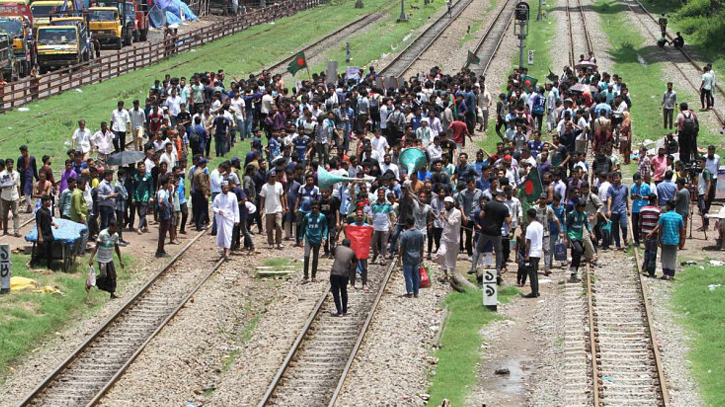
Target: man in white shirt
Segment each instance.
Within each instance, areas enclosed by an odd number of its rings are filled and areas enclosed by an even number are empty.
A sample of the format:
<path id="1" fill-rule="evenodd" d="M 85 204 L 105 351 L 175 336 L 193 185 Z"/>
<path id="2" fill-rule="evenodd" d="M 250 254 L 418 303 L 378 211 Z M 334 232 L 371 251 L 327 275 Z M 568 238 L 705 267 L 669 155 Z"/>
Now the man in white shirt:
<path id="1" fill-rule="evenodd" d="M 114 133 L 109 130 L 106 122 L 101 122 L 101 129 L 93 135 L 91 140 L 93 144 L 98 152 L 98 159 L 104 163 L 110 156 L 116 143 L 116 138 L 114 137 Z"/>
<path id="2" fill-rule="evenodd" d="M 268 182 L 262 186 L 260 193 L 260 214 L 265 217 L 268 243 L 270 249 L 277 248 L 282 251 L 283 247 L 281 243 L 282 237 L 282 228 L 281 226 L 283 214 L 288 212 L 286 195 L 283 187 L 281 183 L 276 182 L 277 178 L 276 172 L 272 171 L 268 176 Z M 273 232 L 275 235 L 273 241 Z"/>
<path id="3" fill-rule="evenodd" d="M 479 122 L 481 126 L 479 129 L 479 131 L 487 132 L 489 119 L 489 110 L 492 105 L 492 98 L 490 93 L 487 89 L 485 84 L 481 85 L 476 84 L 475 88 L 480 88 L 477 97 L 478 107 L 481 111 L 481 115 L 479 117 Z"/>
<path id="4" fill-rule="evenodd" d="M 182 102 L 181 97 L 177 95 L 177 91 L 175 88 L 171 90 L 171 93 L 163 104 L 168 107 L 169 113 L 171 117 L 171 123 L 174 128 L 177 123 L 177 116 L 181 109 L 180 106 Z"/>
<path id="5" fill-rule="evenodd" d="M 143 145 L 145 132 L 146 118 L 146 114 L 144 110 L 140 108 L 139 104 L 139 100 L 133 100 L 133 108 L 129 111 L 134 147 L 137 151 L 141 151 Z"/>
<path id="6" fill-rule="evenodd" d="M 389 145 L 387 139 L 381 136 L 381 132 L 375 130 L 374 137 L 371 141 L 372 149 L 378 152 L 382 156 L 386 155 Z"/>
<path id="7" fill-rule="evenodd" d="M 384 174 L 389 170 L 394 174 L 396 180 L 400 180 L 399 169 L 397 165 L 391 162 L 392 158 L 390 153 L 386 153 L 383 158 L 384 162 L 380 165 L 381 173 Z"/>
<path id="8" fill-rule="evenodd" d="M 712 88 L 714 83 L 714 77 L 709 66 L 705 66 L 703 70 L 703 74 L 701 78 L 700 95 L 702 110 L 708 110 L 713 107 L 714 101 L 712 92 Z"/>
<path id="9" fill-rule="evenodd" d="M 526 228 L 525 242 L 526 246 L 525 251 L 526 254 L 525 261 L 528 266 L 528 273 L 532 292 L 524 296 L 526 298 L 535 298 L 540 296 L 538 286 L 538 270 L 539 262 L 542 256 L 543 250 L 543 239 L 544 229 L 542 224 L 536 220 L 536 209 L 532 208 L 527 210 L 527 217 L 529 222 Z"/>
<path id="10" fill-rule="evenodd" d="M 240 95 L 239 90 L 234 90 L 234 96 L 230 102 L 230 109 L 234 116 L 234 122 L 237 128 L 237 131 L 240 136 L 240 140 L 244 140 L 244 123 L 247 119 L 246 114 L 246 105 L 244 99 Z"/>
<path id="11" fill-rule="evenodd" d="M 83 154 L 82 160 L 84 161 L 87 159 L 90 152 L 92 148 L 91 141 L 91 131 L 85 127 L 85 120 L 79 120 L 78 123 L 79 128 L 75 130 L 72 139 L 72 149 L 79 151 Z"/>
<path id="12" fill-rule="evenodd" d="M 111 119 L 111 129 L 115 136 L 113 139 L 114 152 L 119 152 L 125 149 L 126 134 L 131 124 L 131 120 L 128 111 L 124 109 L 124 101 L 119 101 L 117 105 L 117 109 L 112 112 Z"/>
<path id="13" fill-rule="evenodd" d="M 710 171 L 712 175 L 711 188 L 712 193 L 708 195 L 711 202 L 714 198 L 716 189 L 717 188 L 718 170 L 720 166 L 720 156 L 715 153 L 715 146 L 710 144 L 706 157 L 706 168 Z"/>
<path id="14" fill-rule="evenodd" d="M 427 149 L 428 154 L 429 162 L 432 163 L 442 158 L 443 151 L 440 145 L 440 137 L 436 135 L 433 139 L 433 143 L 430 144 Z"/>
<path id="15" fill-rule="evenodd" d="M 3 235 L 8 235 L 8 213 L 11 212 L 13 217 L 13 237 L 21 237 L 19 232 L 20 224 L 20 220 L 18 210 L 20 203 L 20 176 L 19 172 L 13 171 L 14 159 L 8 159 L 0 162 L 0 212 Z"/>
<path id="16" fill-rule="evenodd" d="M 165 147 L 165 152 L 161 155 L 160 159 L 160 163 L 167 163 L 167 169 L 166 174 L 171 174 L 172 170 L 176 165 L 176 159 L 177 155 L 174 151 L 174 147 L 172 143 L 168 143 Z"/>

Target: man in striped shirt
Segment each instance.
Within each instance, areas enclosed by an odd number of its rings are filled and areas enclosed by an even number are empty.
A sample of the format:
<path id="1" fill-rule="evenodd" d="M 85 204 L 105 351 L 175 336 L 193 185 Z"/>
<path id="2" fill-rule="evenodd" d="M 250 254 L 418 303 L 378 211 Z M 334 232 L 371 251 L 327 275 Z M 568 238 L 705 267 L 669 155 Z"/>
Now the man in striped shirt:
<path id="1" fill-rule="evenodd" d="M 655 272 L 658 247 L 657 241 L 657 237 L 648 238 L 648 236 L 657 226 L 661 211 L 657 203 L 657 195 L 651 194 L 648 197 L 648 204 L 640 209 L 639 217 L 641 238 L 644 243 L 644 251 L 643 270 L 647 271 L 649 277 L 655 277 Z"/>

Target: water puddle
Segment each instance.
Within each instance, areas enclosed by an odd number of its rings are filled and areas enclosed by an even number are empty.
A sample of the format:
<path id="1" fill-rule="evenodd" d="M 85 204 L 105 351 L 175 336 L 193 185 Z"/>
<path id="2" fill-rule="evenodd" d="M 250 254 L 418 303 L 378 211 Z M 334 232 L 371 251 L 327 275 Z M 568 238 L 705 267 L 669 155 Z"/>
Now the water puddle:
<path id="1" fill-rule="evenodd" d="M 527 376 L 534 367 L 533 358 L 526 357 L 524 358 L 516 358 L 500 360 L 497 364 L 497 369 L 508 369 L 510 374 L 496 375 L 490 381 L 492 391 L 508 394 L 523 395 L 523 381 L 525 376 Z"/>

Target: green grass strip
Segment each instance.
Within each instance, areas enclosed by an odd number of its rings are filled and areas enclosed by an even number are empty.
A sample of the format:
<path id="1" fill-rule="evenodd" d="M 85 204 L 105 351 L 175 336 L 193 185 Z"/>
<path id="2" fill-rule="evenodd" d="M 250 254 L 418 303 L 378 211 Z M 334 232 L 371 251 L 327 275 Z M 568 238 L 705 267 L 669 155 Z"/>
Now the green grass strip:
<path id="1" fill-rule="evenodd" d="M 489 323 L 504 318 L 498 314 L 489 311 L 482 306 L 482 291 L 469 289 L 466 293 L 451 292 L 444 301 L 448 314 L 440 340 L 442 347 L 435 352 L 435 357 L 439 359 L 429 392 L 430 396 L 429 405 L 436 405 L 444 399 L 449 399 L 452 406 L 463 406 L 470 388 L 476 384 L 477 378 L 476 366 L 482 359 L 481 347 L 482 339 L 480 332 L 481 328 Z M 505 303 L 511 300 L 513 296 L 518 295 L 519 290 L 514 287 L 508 287 L 499 293 L 499 302 Z"/>
<path id="2" fill-rule="evenodd" d="M 19 361 L 32 350 L 57 331 L 67 326 L 71 321 L 89 314 L 108 301 L 108 293 L 93 288 L 88 296 L 84 289 L 88 269 L 87 264 L 88 257 L 79 258 L 70 273 L 60 272 L 41 272 L 28 269 L 26 265 L 31 256 L 15 254 L 11 255 L 12 266 L 12 275 L 36 280 L 42 286 L 52 286 L 58 288 L 64 295 L 47 293 L 15 292 L 3 296 L 0 305 L 0 382 L 11 372 L 10 366 Z M 121 269 L 116 259 L 118 285 L 122 285 L 131 279 L 134 266 L 133 258 L 124 254 L 125 269 Z M 56 261 L 55 265 L 60 266 L 60 261 Z"/>
<path id="3" fill-rule="evenodd" d="M 725 342 L 725 315 L 723 311 L 725 307 L 725 285 L 710 290 L 707 286 L 725 284 L 725 267 L 706 266 L 702 270 L 698 265 L 687 268 L 677 275 L 672 298 L 673 304 L 680 317 L 677 321 L 684 325 L 690 336 L 688 359 L 692 362 L 691 369 L 692 374 L 698 383 L 701 391 L 701 395 L 709 407 L 725 406 Z"/>

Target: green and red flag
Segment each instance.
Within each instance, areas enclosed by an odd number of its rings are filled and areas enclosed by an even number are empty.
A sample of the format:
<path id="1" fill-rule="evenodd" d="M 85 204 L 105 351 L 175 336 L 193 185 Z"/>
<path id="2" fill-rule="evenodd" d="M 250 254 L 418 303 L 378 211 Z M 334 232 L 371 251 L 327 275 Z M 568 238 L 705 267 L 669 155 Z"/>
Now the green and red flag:
<path id="1" fill-rule="evenodd" d="M 526 75 L 525 75 L 521 78 L 523 86 L 526 91 L 529 92 L 535 87 L 538 81 L 536 78 Z"/>
<path id="2" fill-rule="evenodd" d="M 469 64 L 476 64 L 476 65 L 480 64 L 480 58 L 475 54 L 469 50 L 467 59 Z"/>
<path id="3" fill-rule="evenodd" d="M 308 67 L 306 59 L 304 52 L 300 52 L 297 56 L 294 57 L 287 67 L 287 71 L 291 73 L 294 76 L 296 72 L 300 70 Z"/>
<path id="4" fill-rule="evenodd" d="M 540 196 L 543 190 L 539 172 L 537 168 L 533 167 L 529 172 L 520 190 L 519 195 L 519 199 L 528 203 L 534 203 Z"/>

